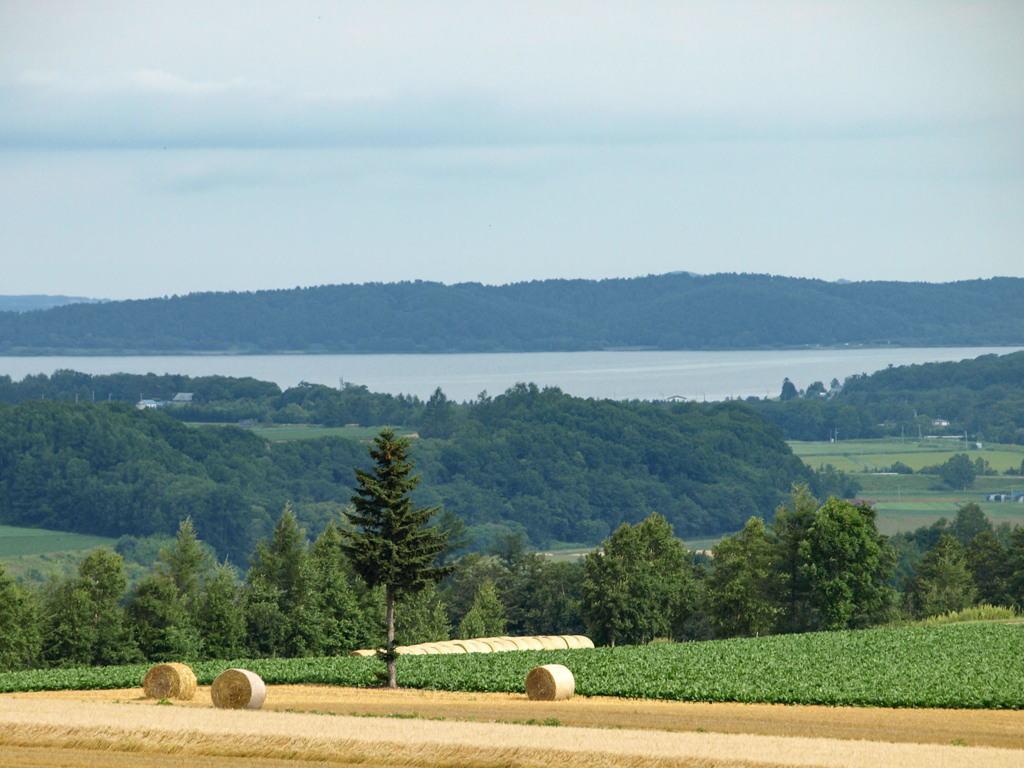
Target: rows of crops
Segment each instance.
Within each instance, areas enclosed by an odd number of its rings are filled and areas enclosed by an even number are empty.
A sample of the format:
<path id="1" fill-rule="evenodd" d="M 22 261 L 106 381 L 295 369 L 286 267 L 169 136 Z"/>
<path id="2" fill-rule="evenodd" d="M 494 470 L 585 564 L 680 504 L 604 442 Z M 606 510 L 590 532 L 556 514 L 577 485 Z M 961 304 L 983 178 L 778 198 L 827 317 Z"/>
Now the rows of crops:
<path id="1" fill-rule="evenodd" d="M 524 692 L 527 671 L 543 663 L 561 663 L 573 670 L 578 694 L 681 700 L 940 708 L 1024 708 L 1024 625 L 984 623 L 928 627 L 924 626 L 636 647 L 404 657 L 398 660 L 398 682 L 405 687 L 467 691 Z M 241 666 L 257 672 L 267 684 L 312 683 L 352 686 L 375 686 L 381 663 L 372 658 L 345 658 L 242 660 L 193 664 L 200 684 L 208 684 L 228 666 Z M 0 691 L 139 687 L 146 665 L 107 668 L 17 672 L 0 675 Z"/>

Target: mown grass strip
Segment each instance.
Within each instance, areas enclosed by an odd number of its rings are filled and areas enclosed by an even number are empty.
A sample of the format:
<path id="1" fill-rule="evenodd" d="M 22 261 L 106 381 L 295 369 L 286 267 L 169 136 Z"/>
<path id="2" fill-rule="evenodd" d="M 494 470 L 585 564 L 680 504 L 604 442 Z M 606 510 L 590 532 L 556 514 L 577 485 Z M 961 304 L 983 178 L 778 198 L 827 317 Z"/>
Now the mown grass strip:
<path id="1" fill-rule="evenodd" d="M 527 672 L 538 664 L 561 663 L 574 672 L 577 694 L 693 701 L 973 709 L 1024 709 L 1024 624 L 981 623 L 940 626 L 918 626 L 680 644 L 553 651 L 538 651 L 405 657 L 398 660 L 398 680 L 403 687 L 484 692 L 524 692 Z M 236 660 L 192 664 L 200 684 L 209 684 L 225 667 L 243 667 L 258 673 L 268 685 L 310 683 L 364 687 L 376 685 L 381 664 L 372 658 L 344 658 Z M 0 675 L 0 691 L 138 687 L 147 665 L 125 667 L 15 672 Z"/>

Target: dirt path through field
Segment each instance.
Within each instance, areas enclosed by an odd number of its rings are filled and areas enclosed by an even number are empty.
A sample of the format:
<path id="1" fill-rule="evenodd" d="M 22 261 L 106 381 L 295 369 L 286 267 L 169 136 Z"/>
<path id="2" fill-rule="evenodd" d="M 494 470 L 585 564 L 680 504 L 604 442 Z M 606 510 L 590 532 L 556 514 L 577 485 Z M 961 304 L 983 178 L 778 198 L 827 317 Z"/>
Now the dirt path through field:
<path id="1" fill-rule="evenodd" d="M 200 688 L 195 701 L 167 706 L 143 698 L 141 690 L 8 694 L 0 696 L 0 767 L 13 768 L 48 765 L 157 767 L 171 759 L 182 765 L 238 767 L 329 765 L 490 766 L 668 766 L 871 766 L 963 766 L 969 768 L 1024 765 L 1024 712 L 996 711 L 890 710 L 688 703 L 577 697 L 565 702 L 531 702 L 522 695 L 348 689 L 323 686 L 271 686 L 264 709 L 258 712 L 213 710 L 208 687 Z"/>

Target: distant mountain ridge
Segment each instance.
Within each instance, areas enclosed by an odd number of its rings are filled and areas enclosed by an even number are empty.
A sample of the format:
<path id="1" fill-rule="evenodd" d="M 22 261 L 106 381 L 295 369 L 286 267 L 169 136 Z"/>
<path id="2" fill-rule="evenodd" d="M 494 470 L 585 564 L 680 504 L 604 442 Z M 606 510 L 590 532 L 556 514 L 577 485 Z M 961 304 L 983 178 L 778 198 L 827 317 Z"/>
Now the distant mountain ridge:
<path id="1" fill-rule="evenodd" d="M 699 275 L 675 273 L 627 279 L 535 281 L 499 286 L 421 282 L 351 284 L 250 292 L 198 293 L 167 298 L 66 305 L 29 313 L 0 312 L 0 354 L 121 354 L 231 352 L 243 353 L 310 352 L 326 353 L 570 351 L 616 348 L 677 349 L 746 349 L 840 345 L 979 346 L 1020 345 L 1024 339 L 1024 278 L 996 278 L 948 283 L 840 282 L 750 274 Z"/>
<path id="2" fill-rule="evenodd" d="M 21 312 L 50 309 L 54 307 L 77 303 L 99 303 L 107 300 L 82 297 L 74 297 L 62 295 L 36 294 L 28 294 L 24 295 L 0 295 L 0 312 L 12 311 Z"/>

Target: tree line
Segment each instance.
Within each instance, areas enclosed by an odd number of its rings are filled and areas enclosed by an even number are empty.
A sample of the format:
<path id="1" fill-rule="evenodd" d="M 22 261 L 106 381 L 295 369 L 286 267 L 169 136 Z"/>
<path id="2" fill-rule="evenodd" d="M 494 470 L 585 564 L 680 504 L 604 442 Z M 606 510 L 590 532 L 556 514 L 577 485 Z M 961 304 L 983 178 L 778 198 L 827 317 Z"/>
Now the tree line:
<path id="1" fill-rule="evenodd" d="M 316 419 L 346 423 L 356 414 L 370 424 L 419 424 L 417 455 L 424 481 L 415 501 L 430 506 L 441 505 L 468 526 L 476 549 L 485 549 L 504 533 L 521 533 L 532 546 L 549 548 L 556 543 L 596 545 L 624 520 L 634 523 L 657 509 L 684 535 L 710 535 L 738 529 L 750 515 L 769 516 L 794 482 L 817 482 L 817 477 L 790 451 L 777 429 L 740 404 L 655 404 L 589 400 L 522 384 L 501 395 L 455 405 L 438 392 L 426 404 L 368 392 L 363 388 L 298 387 L 280 394 L 279 406 L 316 413 Z M 273 512 L 290 502 L 299 522 L 315 535 L 347 505 L 346 470 L 365 460 L 359 441 L 340 437 L 275 442 L 236 426 L 185 424 L 174 409 L 138 409 L 126 403 L 86 401 L 36 399 L 0 405 L 0 523 L 110 536 L 172 534 L 179 521 L 190 516 L 199 535 L 222 557 L 244 563 L 259 538 L 267 536 L 274 525 Z"/>
<path id="2" fill-rule="evenodd" d="M 629 347 L 659 349 L 740 349 L 892 343 L 908 346 L 1018 345 L 1024 310 L 1020 306 L 1021 278 L 997 278 L 940 284 L 885 282 L 835 282 L 752 274 L 697 275 L 676 273 L 627 279 L 534 281 L 498 286 L 464 283 L 449 286 L 431 282 L 369 283 L 248 292 L 199 293 L 153 299 L 70 304 L 31 312 L 0 312 L 0 354 L 89 353 L 126 354 L 210 351 L 251 352 L 472 352 L 586 350 Z M 990 312 L 977 312 L 978 307 L 996 308 Z"/>
<path id="3" fill-rule="evenodd" d="M 521 536 L 508 534 L 487 553 L 434 557 L 427 568 L 439 568 L 415 589 L 399 592 L 393 608 L 395 645 L 506 634 L 588 634 L 600 645 L 642 644 L 658 639 L 691 640 L 859 628 L 959 611 L 980 603 L 1024 609 L 1024 528 L 993 527 L 975 504 L 962 507 L 955 518 L 888 539 L 878 533 L 872 508 L 831 497 L 821 504 L 801 485 L 768 523 L 752 517 L 738 533 L 720 540 L 709 555 L 689 553 L 664 517 L 656 513 L 633 525 L 624 523 L 583 559 L 559 562 L 527 549 Z M 36 586 L 13 580 L 0 565 L 0 670 L 53 666 L 82 666 L 177 660 L 330 656 L 387 643 L 387 587 L 367 577 L 346 540 L 354 541 L 349 519 L 333 520 L 312 542 L 287 506 L 269 536 L 257 543 L 244 576 L 227 561 L 218 561 L 187 518 L 149 566 L 146 575 L 129 588 L 125 570 L 139 542 L 121 541 L 116 550 L 96 549 L 83 560 L 75 577 L 52 577 Z"/>
<path id="4" fill-rule="evenodd" d="M 874 373 L 850 376 L 842 384 L 835 379 L 828 388 L 820 381 L 808 383 L 804 390 L 786 378 L 778 398 L 749 398 L 745 402 L 768 420 L 780 426 L 787 439 L 814 441 L 827 440 L 837 434 L 843 439 L 864 439 L 898 436 L 915 439 L 923 435 L 969 435 L 974 441 L 1024 444 L 1024 351 L 1003 355 L 985 355 L 957 362 L 943 362 L 891 367 Z"/>

